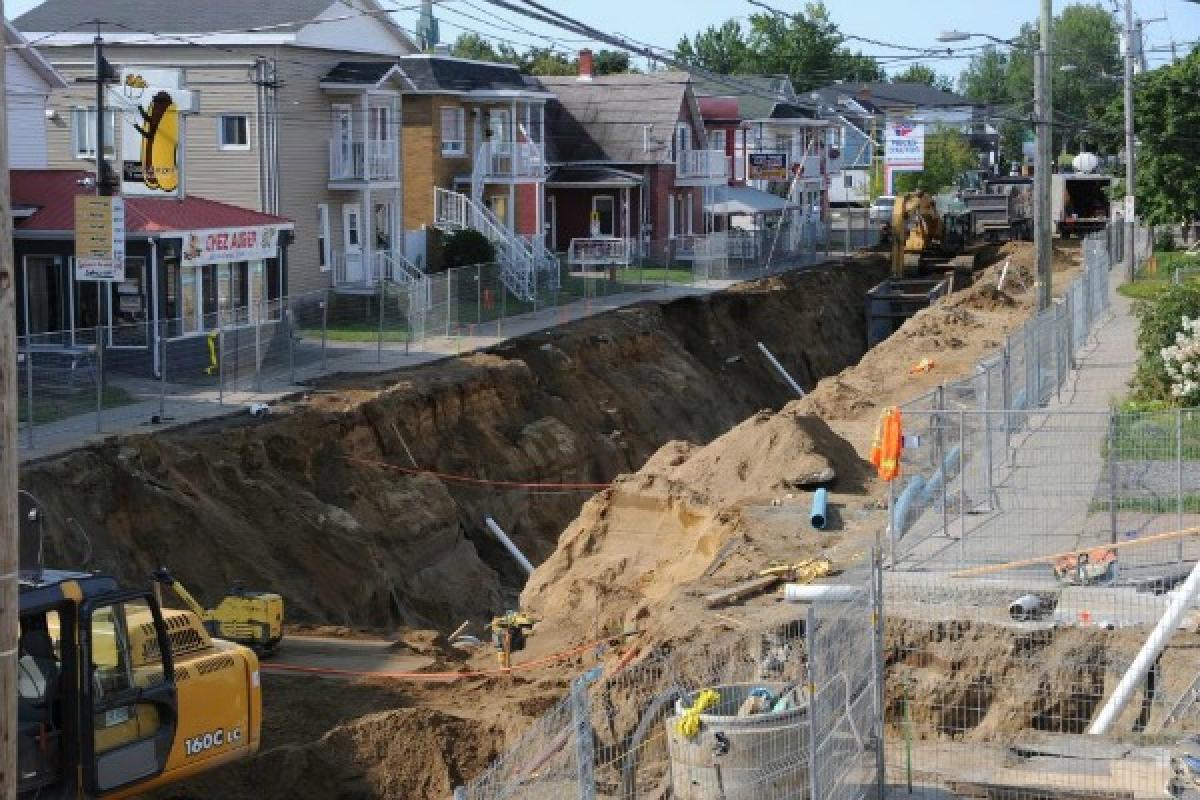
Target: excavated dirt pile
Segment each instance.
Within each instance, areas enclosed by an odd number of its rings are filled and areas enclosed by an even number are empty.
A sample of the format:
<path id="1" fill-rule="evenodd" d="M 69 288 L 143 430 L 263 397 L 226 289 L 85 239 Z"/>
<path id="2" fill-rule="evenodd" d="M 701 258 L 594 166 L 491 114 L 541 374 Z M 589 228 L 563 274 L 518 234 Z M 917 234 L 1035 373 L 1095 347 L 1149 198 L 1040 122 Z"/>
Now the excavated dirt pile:
<path id="1" fill-rule="evenodd" d="M 643 631 L 643 637 L 690 638 L 712 622 L 700 603 L 702 595 L 750 578 L 773 561 L 788 562 L 821 554 L 843 568 L 857 563 L 884 523 L 883 486 L 873 478 L 866 460 L 875 423 L 882 409 L 905 401 L 970 371 L 982 356 L 998 348 L 1006 334 L 1024 322 L 1033 306 L 1033 283 L 1027 278 L 1032 246 L 1014 242 L 984 256 L 991 265 L 977 274 L 970 287 L 918 313 L 856 364 L 823 380 L 805 397 L 776 412 L 761 412 L 703 447 L 673 441 L 662 448 L 637 473 L 621 478 L 610 490 L 592 499 L 563 533 L 557 550 L 533 573 L 522 595 L 522 604 L 542 618 L 538 647 L 557 647 L 603 630 Z M 808 504 L 817 485 L 829 487 L 832 524 L 819 535 L 808 524 Z M 1064 287 L 1079 267 L 1079 250 L 1061 249 L 1056 260 L 1056 285 Z M 779 607 L 774 596 L 759 600 L 766 607 Z"/>
<path id="2" fill-rule="evenodd" d="M 47 561 L 76 567 L 90 550 L 91 565 L 140 584 L 158 565 L 167 565 L 200 598 L 213 600 L 234 581 L 284 594 L 290 620 L 357 626 L 455 626 L 464 619 L 485 619 L 511 602 L 504 588 L 521 582 L 511 559 L 483 531 L 483 516 L 493 515 L 535 563 L 545 558 L 587 494 L 500 490 L 490 486 L 456 484 L 375 465 L 381 463 L 489 480 L 546 483 L 603 483 L 638 467 L 669 439 L 708 442 L 760 408 L 783 405 L 790 394 L 754 347 L 763 340 L 806 386 L 855 362 L 865 348 L 861 297 L 884 271 L 884 265 L 857 263 L 751 283 L 720 294 L 628 308 L 502 345 L 489 352 L 385 376 L 344 376 L 315 387 L 309 398 L 281 406 L 265 421 L 242 416 L 157 435 L 123 437 L 25 468 L 22 482 L 49 507 Z"/>

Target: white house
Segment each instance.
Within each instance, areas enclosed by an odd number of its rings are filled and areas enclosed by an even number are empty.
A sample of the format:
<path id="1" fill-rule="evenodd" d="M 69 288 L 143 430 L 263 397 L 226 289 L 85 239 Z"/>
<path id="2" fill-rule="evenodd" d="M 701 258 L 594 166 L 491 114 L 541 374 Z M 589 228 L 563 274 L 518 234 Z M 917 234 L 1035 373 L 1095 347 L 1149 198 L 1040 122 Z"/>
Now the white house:
<path id="1" fill-rule="evenodd" d="M 5 20 L 6 65 L 5 80 L 9 167 L 14 168 L 45 168 L 47 164 L 47 132 L 49 97 L 52 90 L 66 88 L 66 81 L 11 23 Z"/>

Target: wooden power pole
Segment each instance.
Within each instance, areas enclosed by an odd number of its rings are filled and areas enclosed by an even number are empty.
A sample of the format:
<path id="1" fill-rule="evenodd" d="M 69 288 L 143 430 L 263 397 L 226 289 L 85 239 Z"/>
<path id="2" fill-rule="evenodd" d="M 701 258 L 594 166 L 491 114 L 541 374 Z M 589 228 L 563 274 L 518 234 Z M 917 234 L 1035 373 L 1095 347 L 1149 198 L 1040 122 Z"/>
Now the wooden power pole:
<path id="1" fill-rule="evenodd" d="M 18 480 L 17 369 L 15 279 L 8 152 L 9 147 L 6 108 L 5 69 L 0 58 L 0 202 L 0 701 L 3 705 L 0 729 L 0 799 L 11 800 L 16 797 L 17 784 L 16 699 L 17 646 L 19 613 L 18 582 L 19 557 Z M 0 19 L 4 12 L 4 1 L 0 0 Z"/>

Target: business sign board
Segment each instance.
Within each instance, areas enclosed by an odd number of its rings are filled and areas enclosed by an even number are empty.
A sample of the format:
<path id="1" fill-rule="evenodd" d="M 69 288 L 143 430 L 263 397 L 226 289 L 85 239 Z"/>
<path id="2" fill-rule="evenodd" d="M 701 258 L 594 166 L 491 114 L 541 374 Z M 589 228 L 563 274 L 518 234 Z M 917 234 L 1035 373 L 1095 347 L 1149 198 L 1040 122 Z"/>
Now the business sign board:
<path id="1" fill-rule="evenodd" d="M 125 278 L 125 206 L 123 198 L 91 195 L 76 195 L 75 200 L 75 263 L 76 281 L 104 281 L 123 282 Z"/>
<path id="2" fill-rule="evenodd" d="M 126 68 L 122 71 L 120 87 L 109 92 L 121 114 L 121 185 L 123 194 L 149 196 L 178 196 L 181 188 L 183 121 L 182 112 L 196 110 L 197 100 L 195 93 L 182 89 L 182 70 Z"/>
<path id="3" fill-rule="evenodd" d="M 788 161 L 786 153 L 759 153 L 748 155 L 748 170 L 747 179 L 752 180 L 788 180 Z"/>
<path id="4" fill-rule="evenodd" d="M 262 260 L 277 257 L 280 226 L 252 226 L 246 227 L 217 229 L 187 232 L 183 236 L 182 266 L 196 266 L 219 263 Z"/>
<path id="5" fill-rule="evenodd" d="M 885 163 L 889 165 L 898 165 L 924 167 L 925 137 L 925 125 L 911 123 L 906 121 L 900 121 L 887 125 L 885 140 Z"/>

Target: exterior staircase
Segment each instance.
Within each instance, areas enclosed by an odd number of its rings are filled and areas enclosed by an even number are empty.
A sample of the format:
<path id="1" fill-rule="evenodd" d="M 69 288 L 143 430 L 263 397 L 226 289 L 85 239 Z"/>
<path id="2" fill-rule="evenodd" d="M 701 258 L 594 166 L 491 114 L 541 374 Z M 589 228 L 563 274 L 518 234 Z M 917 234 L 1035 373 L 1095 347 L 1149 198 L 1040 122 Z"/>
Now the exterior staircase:
<path id="1" fill-rule="evenodd" d="M 482 233 L 494 246 L 501 269 L 501 281 L 516 298 L 535 303 L 540 284 L 542 288 L 558 289 L 559 272 L 557 259 L 547 252 L 540 237 L 523 237 L 511 231 L 481 202 L 461 193 L 438 188 L 435 191 L 435 226 L 449 231 L 472 229 Z M 476 191 L 475 178 L 473 174 L 472 190 Z M 478 191 L 483 192 L 480 183 Z"/>

